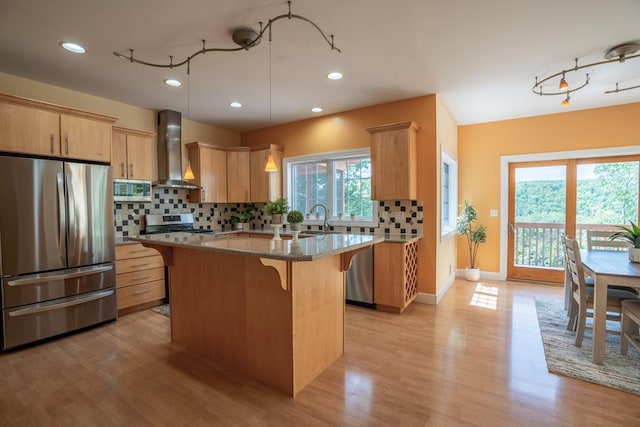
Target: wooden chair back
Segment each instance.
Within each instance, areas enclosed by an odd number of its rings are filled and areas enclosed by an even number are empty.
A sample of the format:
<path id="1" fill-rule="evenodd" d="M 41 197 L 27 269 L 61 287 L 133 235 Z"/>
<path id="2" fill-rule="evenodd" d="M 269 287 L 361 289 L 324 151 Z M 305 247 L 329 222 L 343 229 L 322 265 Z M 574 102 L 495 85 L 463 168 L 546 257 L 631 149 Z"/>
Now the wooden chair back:
<path id="1" fill-rule="evenodd" d="M 580 255 L 580 247 L 577 241 L 567 236 L 564 236 L 565 246 L 565 252 L 567 265 L 570 274 L 572 286 L 571 286 L 574 297 L 578 302 L 580 307 L 586 307 L 587 294 L 586 291 L 585 277 Z"/>
<path id="2" fill-rule="evenodd" d="M 628 242 L 617 240 L 610 240 L 610 237 L 616 232 L 611 230 L 587 230 L 587 250 L 626 250 L 631 246 Z"/>

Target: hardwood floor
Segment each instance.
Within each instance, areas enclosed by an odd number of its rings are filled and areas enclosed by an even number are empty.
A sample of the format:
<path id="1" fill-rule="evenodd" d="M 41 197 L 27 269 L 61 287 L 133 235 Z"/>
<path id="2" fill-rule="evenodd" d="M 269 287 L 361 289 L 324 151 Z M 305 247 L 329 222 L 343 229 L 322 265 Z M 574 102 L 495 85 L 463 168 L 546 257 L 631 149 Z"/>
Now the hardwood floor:
<path id="1" fill-rule="evenodd" d="M 358 426 L 395 425 L 476 425 L 499 426 L 640 425 L 640 397 L 547 372 L 534 303 L 535 295 L 562 298 L 562 288 L 534 284 L 494 282 L 473 283 L 458 280 L 438 306 L 411 304 L 401 316 L 347 305 L 345 354 L 293 399 L 233 372 L 228 372 L 170 343 L 169 319 L 149 310 L 120 317 L 116 322 L 25 349 L 0 355 L 0 426 L 91 425 L 161 426 L 236 425 L 353 425 Z"/>

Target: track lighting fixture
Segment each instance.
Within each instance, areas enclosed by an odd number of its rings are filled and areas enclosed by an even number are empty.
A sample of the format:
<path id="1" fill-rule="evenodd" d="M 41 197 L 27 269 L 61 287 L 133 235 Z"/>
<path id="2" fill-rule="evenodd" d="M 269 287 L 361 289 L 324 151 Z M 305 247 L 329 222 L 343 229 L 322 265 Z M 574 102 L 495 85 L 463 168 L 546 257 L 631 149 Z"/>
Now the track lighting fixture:
<path id="1" fill-rule="evenodd" d="M 288 13 L 279 15 L 269 19 L 267 24 L 263 27 L 263 22 L 260 22 L 260 31 L 258 32 L 250 28 L 243 27 L 235 29 L 232 37 L 233 41 L 239 46 L 234 48 L 228 48 L 206 47 L 206 40 L 201 40 L 202 44 L 202 48 L 196 51 L 183 60 L 174 63 L 173 56 L 169 56 L 169 63 L 155 63 L 141 60 L 135 57 L 133 49 L 129 49 L 128 55 L 113 51 L 113 55 L 131 62 L 152 67 L 167 68 L 171 69 L 186 65 L 190 68 L 190 63 L 193 58 L 199 55 L 209 52 L 235 52 L 248 50 L 258 45 L 261 41 L 266 31 L 269 30 L 269 34 L 274 23 L 282 19 L 294 19 L 303 21 L 308 23 L 316 29 L 322 36 L 332 50 L 342 51 L 334 45 L 334 35 L 328 35 L 320 29 L 320 27 L 307 17 L 291 13 L 291 1 L 287 1 L 288 7 Z"/>
<path id="2" fill-rule="evenodd" d="M 633 42 L 619 45 L 608 50 L 604 56 L 604 60 L 586 64 L 578 65 L 578 58 L 574 59 L 575 62 L 574 67 L 562 70 L 547 77 L 540 79 L 536 76 L 534 85 L 532 88 L 533 93 L 541 96 L 546 95 L 565 95 L 566 97 L 561 103 L 562 106 L 568 106 L 570 98 L 569 94 L 577 91 L 587 86 L 590 82 L 590 74 L 586 72 L 584 82 L 574 87 L 570 87 L 566 79 L 566 75 L 577 72 L 584 69 L 614 63 L 623 63 L 627 60 L 640 57 L 637 53 L 640 49 L 640 43 Z M 605 91 L 604 94 L 616 93 L 627 90 L 640 88 L 640 85 L 622 88 L 616 82 L 616 89 Z M 559 77 L 561 77 L 556 91 L 545 88 L 544 84 Z"/>

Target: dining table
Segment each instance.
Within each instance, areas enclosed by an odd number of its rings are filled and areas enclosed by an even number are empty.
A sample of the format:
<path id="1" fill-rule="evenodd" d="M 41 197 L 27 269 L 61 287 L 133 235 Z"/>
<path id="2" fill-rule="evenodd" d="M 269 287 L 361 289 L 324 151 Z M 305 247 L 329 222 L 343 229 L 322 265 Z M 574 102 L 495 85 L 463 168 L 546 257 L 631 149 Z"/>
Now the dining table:
<path id="1" fill-rule="evenodd" d="M 580 250 L 584 272 L 593 278 L 594 284 L 593 337 L 593 347 L 592 362 L 600 365 L 604 364 L 605 352 L 606 320 L 607 306 L 607 290 L 609 286 L 624 286 L 640 288 L 640 263 L 630 262 L 627 251 L 595 250 Z"/>

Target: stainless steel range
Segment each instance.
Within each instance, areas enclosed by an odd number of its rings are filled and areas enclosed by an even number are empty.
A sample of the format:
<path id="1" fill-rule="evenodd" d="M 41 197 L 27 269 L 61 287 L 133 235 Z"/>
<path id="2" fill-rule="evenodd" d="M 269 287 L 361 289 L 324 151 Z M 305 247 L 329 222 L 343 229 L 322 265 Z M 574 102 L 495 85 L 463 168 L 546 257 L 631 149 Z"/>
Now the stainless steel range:
<path id="1" fill-rule="evenodd" d="M 194 225 L 195 223 L 193 213 L 183 213 L 179 214 L 147 214 L 145 217 L 145 225 L 144 234 L 155 234 L 177 232 L 206 233 L 215 234 L 215 230 L 195 228 Z"/>

